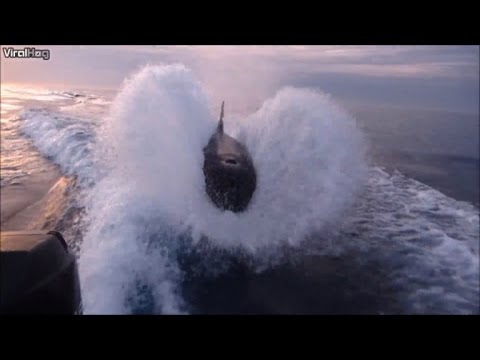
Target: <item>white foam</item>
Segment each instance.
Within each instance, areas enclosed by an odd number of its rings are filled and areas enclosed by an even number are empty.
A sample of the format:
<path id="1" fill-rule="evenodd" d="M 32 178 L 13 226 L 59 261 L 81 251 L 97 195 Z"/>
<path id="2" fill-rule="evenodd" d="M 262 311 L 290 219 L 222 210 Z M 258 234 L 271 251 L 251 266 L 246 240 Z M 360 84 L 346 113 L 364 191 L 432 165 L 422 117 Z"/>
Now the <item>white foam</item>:
<path id="1" fill-rule="evenodd" d="M 220 211 L 210 201 L 204 192 L 203 163 L 202 150 L 216 127 L 216 118 L 209 113 L 207 101 L 200 86 L 189 71 L 179 64 L 162 67 L 148 66 L 128 80 L 114 102 L 111 113 L 102 126 L 97 143 L 102 145 L 97 156 L 100 166 L 108 168 L 105 178 L 99 182 L 90 197 L 91 223 L 83 244 L 81 259 L 81 271 L 83 283 L 86 288 L 86 309 L 93 312 L 106 310 L 113 305 L 106 300 L 97 299 L 119 298 L 121 284 L 132 283 L 132 276 L 151 261 L 140 246 L 136 232 L 143 233 L 138 221 L 143 224 L 155 221 L 180 234 L 190 230 L 195 240 L 205 235 L 218 246 L 226 248 L 240 248 L 255 254 L 259 249 L 273 251 L 281 244 L 299 245 L 309 232 L 320 229 L 329 221 L 335 218 L 349 202 L 363 174 L 363 145 L 354 120 L 323 94 L 307 90 L 286 89 L 280 92 L 259 111 L 237 127 L 238 135 L 249 146 L 258 174 L 258 186 L 249 210 L 242 214 Z M 166 305 L 159 298 L 161 310 L 176 308 L 170 302 Z M 176 245 L 163 242 L 163 246 L 169 249 Z M 113 272 L 104 272 L 109 267 L 117 269 Z M 147 198 L 151 206 L 144 208 Z M 118 287 L 115 291 L 110 287 L 117 283 Z M 312 167 L 320 172 L 311 172 Z M 114 309 L 122 310 L 118 304 Z"/>
<path id="2" fill-rule="evenodd" d="M 191 73 L 181 65 L 162 67 L 147 67 L 127 81 L 114 102 L 110 116 L 105 120 L 98 134 L 98 165 L 106 170 L 107 174 L 95 187 L 89 197 L 89 225 L 82 247 L 80 263 L 82 285 L 85 289 L 85 312 L 126 312 L 135 310 L 125 304 L 125 299 L 139 277 L 158 295 L 154 297 L 154 311 L 168 313 L 180 311 L 181 300 L 175 295 L 176 275 L 175 260 L 165 257 L 165 251 L 175 245 L 175 236 L 169 236 L 167 229 L 181 230 L 180 224 L 186 220 L 193 201 L 197 201 L 202 193 L 202 149 L 216 125 L 207 110 L 207 101 Z M 165 235 L 159 237 L 156 242 L 160 249 L 158 254 L 149 251 L 150 237 L 160 233 Z M 144 232 L 153 227 L 149 234 Z"/>
<path id="3" fill-rule="evenodd" d="M 250 151 L 257 171 L 258 180 L 257 189 L 247 212 L 240 214 L 219 211 L 208 202 L 197 201 L 197 210 L 193 213 L 192 226 L 200 234 L 205 234 L 219 245 L 227 247 L 241 247 L 252 252 L 271 249 L 283 244 L 300 245 L 307 235 L 320 230 L 328 223 L 335 220 L 350 203 L 364 176 L 365 167 L 363 139 L 352 117 L 338 106 L 325 94 L 313 90 L 288 88 L 280 91 L 263 105 L 259 111 L 233 126 L 225 119 L 226 132 L 232 127 L 237 138 L 246 144 Z"/>
<path id="4" fill-rule="evenodd" d="M 168 251 L 169 245 L 168 241 L 174 239 L 174 233 L 169 239 L 167 230 L 158 214 L 158 206 L 147 194 L 135 192 L 119 178 L 110 177 L 101 182 L 92 193 L 89 226 L 82 245 L 79 263 L 82 292 L 85 314 L 122 314 L 138 311 L 139 303 L 146 294 L 136 289 L 139 285 L 148 287 L 147 293 L 152 295 L 152 303 L 148 308 L 148 313 L 181 313 L 182 300 L 176 293 L 180 278 L 174 257 L 172 258 Z M 159 234 L 166 234 L 162 237 L 158 237 L 158 243 L 150 244 L 151 237 L 157 237 Z"/>
<path id="5" fill-rule="evenodd" d="M 38 150 L 45 156 L 53 160 L 53 162 L 59 165 L 64 173 L 68 175 L 75 175 L 82 181 L 89 183 L 93 181 L 92 176 L 93 168 L 91 152 L 94 145 L 95 127 L 95 121 L 89 118 L 71 117 L 38 109 L 28 109 L 22 111 L 19 115 L 21 120 L 20 128 L 21 132 L 31 139 Z"/>
<path id="6" fill-rule="evenodd" d="M 389 174 L 378 168 L 371 168 L 364 195 L 341 228 L 347 234 L 355 233 L 360 235 L 354 242 L 349 234 L 336 245 L 354 252 L 358 261 L 368 261 L 373 259 L 381 264 L 381 269 L 398 290 L 398 297 L 402 299 L 405 313 L 478 313 L 480 299 L 478 238 L 479 230 L 479 212 L 473 205 L 454 200 L 433 189 L 398 172 Z"/>
<path id="7" fill-rule="evenodd" d="M 247 212 L 240 214 L 220 211 L 212 205 L 204 191 L 202 150 L 215 128 L 218 115 L 208 112 L 212 107 L 192 73 L 181 65 L 146 67 L 127 80 L 98 129 L 96 105 L 86 102 L 64 110 L 70 114 L 30 110 L 23 113 L 21 127 L 43 154 L 52 158 L 67 174 L 74 174 L 96 186 L 81 193 L 88 215 L 83 225 L 84 239 L 80 254 L 80 274 L 86 313 L 129 313 L 143 307 L 155 313 L 182 313 L 187 309 L 179 292 L 182 275 L 177 262 L 179 236 L 189 233 L 195 241 L 206 235 L 217 248 L 249 253 L 260 265 L 277 261 L 283 247 L 312 251 L 317 249 L 339 255 L 348 250 L 358 262 L 376 261 L 399 292 L 406 313 L 478 313 L 479 293 L 479 210 L 469 204 L 456 201 L 425 185 L 396 172 L 391 175 L 376 167 L 365 171 L 365 144 L 353 118 L 325 94 L 311 90 L 287 88 L 280 91 L 255 113 L 242 119 L 230 115 L 227 107 L 225 130 L 246 144 L 252 155 L 258 175 L 258 186 Z"/>

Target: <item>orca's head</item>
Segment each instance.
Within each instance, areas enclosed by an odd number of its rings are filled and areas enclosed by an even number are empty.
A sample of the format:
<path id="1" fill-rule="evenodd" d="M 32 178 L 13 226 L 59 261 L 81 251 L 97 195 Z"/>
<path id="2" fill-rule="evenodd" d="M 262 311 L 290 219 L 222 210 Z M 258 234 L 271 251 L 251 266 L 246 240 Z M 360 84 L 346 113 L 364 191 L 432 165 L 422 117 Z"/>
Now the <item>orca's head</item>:
<path id="1" fill-rule="evenodd" d="M 246 147 L 238 141 L 223 132 L 223 116 L 221 117 L 218 127 L 207 145 L 204 149 L 204 161 L 203 170 L 205 178 L 206 191 L 211 200 L 218 208 L 235 212 L 245 211 L 252 197 L 256 187 L 256 174 L 251 157 Z M 222 115 L 223 115 L 223 105 L 222 106 Z"/>

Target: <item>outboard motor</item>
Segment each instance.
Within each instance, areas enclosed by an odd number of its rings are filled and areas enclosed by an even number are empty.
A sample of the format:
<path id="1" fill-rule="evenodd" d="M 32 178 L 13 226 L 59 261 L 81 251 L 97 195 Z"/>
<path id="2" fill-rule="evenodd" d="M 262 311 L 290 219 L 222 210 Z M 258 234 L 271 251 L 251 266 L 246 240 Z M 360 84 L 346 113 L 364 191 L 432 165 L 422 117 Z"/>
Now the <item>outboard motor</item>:
<path id="1" fill-rule="evenodd" d="M 79 315 L 83 313 L 78 272 L 75 256 L 68 251 L 68 246 L 60 233 L 53 231 L 48 232 L 34 231 L 15 231 L 13 232 L 1 232 L 0 247 L 0 314 L 50 314 Z"/>
<path id="2" fill-rule="evenodd" d="M 235 212 L 245 211 L 253 195 L 256 188 L 256 174 L 250 154 L 245 146 L 233 138 L 224 133 L 223 126 L 224 102 L 222 102 L 220 119 L 215 133 L 213 134 L 204 150 L 204 163 L 203 170 L 205 178 L 206 191 L 211 200 L 218 208 Z"/>

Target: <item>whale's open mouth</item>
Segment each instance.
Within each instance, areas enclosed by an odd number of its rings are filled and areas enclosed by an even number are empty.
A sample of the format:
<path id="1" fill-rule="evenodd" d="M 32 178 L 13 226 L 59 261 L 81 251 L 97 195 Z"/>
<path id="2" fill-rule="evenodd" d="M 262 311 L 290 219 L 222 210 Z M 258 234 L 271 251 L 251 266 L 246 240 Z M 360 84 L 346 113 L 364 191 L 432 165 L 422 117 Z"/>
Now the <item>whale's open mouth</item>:
<path id="1" fill-rule="evenodd" d="M 212 201 L 218 208 L 235 212 L 245 211 L 252 197 L 256 187 L 256 174 L 251 157 L 246 147 L 235 139 L 224 133 L 223 128 L 223 108 L 224 104 L 222 102 L 222 110 L 220 120 L 217 129 L 204 149 L 204 164 L 203 169 L 205 178 L 206 192 Z"/>
<path id="2" fill-rule="evenodd" d="M 227 159 L 223 161 L 226 163 L 232 165 L 236 165 L 239 163 L 234 159 Z"/>

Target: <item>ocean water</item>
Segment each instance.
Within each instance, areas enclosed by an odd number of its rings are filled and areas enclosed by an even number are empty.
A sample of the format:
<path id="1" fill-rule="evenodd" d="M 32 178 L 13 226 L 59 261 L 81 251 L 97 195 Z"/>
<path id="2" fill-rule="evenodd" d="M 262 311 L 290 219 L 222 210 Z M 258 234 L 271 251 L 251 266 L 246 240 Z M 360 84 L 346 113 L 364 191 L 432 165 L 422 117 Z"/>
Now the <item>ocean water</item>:
<path id="1" fill-rule="evenodd" d="M 229 114 L 227 105 L 225 130 L 248 146 L 258 173 L 258 187 L 246 213 L 221 212 L 211 204 L 204 191 L 202 149 L 215 129 L 220 104 L 212 104 L 192 71 L 180 65 L 146 67 L 126 80 L 119 91 L 2 87 L 1 158 L 1 185 L 4 190 L 47 170 L 45 158 L 73 182 L 67 196 L 68 208 L 57 225 L 78 257 L 85 314 L 173 314 L 210 313 L 259 314 L 479 314 L 478 115 L 452 114 L 343 104 L 317 89 L 283 88 L 251 114 Z"/>

